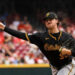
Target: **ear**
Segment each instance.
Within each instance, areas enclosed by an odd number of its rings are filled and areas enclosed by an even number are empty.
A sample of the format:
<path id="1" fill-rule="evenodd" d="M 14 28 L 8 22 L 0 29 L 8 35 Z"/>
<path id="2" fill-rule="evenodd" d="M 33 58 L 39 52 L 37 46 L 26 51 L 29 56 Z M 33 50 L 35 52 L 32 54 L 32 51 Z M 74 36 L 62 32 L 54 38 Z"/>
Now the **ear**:
<path id="1" fill-rule="evenodd" d="M 56 19 L 57 23 L 59 22 L 58 19 Z"/>
<path id="2" fill-rule="evenodd" d="M 59 20 L 57 18 L 57 27 L 59 24 Z"/>

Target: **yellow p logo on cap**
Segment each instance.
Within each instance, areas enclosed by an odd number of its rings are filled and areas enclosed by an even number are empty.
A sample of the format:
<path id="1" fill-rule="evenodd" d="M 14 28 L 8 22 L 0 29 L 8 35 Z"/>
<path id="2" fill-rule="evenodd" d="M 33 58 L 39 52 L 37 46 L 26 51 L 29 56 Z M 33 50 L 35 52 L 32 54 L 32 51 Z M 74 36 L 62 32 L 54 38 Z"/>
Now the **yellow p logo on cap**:
<path id="1" fill-rule="evenodd" d="M 46 15 L 47 18 L 50 14 L 50 13 L 49 11 Z"/>

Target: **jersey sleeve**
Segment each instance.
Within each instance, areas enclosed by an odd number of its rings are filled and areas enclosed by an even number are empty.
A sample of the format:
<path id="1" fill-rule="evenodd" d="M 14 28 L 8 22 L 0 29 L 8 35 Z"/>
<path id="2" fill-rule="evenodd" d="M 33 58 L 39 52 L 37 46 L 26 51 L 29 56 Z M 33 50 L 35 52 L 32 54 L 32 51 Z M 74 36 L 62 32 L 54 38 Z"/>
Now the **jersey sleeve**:
<path id="1" fill-rule="evenodd" d="M 72 36 L 68 34 L 66 38 L 67 38 L 68 41 L 66 43 L 66 47 L 70 49 L 72 54 L 72 56 L 74 56 L 75 58 L 75 40 Z"/>
<path id="2" fill-rule="evenodd" d="M 7 27 L 5 27 L 4 31 L 11 35 L 21 39 L 26 40 L 25 33 L 18 31 L 15 30 Z"/>
<path id="3" fill-rule="evenodd" d="M 5 27 L 4 31 L 14 36 L 24 40 L 28 40 L 29 42 L 37 45 L 40 46 L 42 42 L 41 39 L 41 33 L 37 33 L 32 35 L 27 35 L 29 34 L 25 33 L 11 29 L 7 27 Z"/>
<path id="4" fill-rule="evenodd" d="M 43 46 L 41 35 L 41 33 L 37 33 L 32 35 L 28 35 L 26 32 L 25 36 L 27 40 L 31 43 L 35 44 L 40 47 L 42 44 Z"/>
<path id="5" fill-rule="evenodd" d="M 75 40 L 71 35 L 71 40 L 70 44 L 72 55 L 73 56 L 75 57 Z"/>

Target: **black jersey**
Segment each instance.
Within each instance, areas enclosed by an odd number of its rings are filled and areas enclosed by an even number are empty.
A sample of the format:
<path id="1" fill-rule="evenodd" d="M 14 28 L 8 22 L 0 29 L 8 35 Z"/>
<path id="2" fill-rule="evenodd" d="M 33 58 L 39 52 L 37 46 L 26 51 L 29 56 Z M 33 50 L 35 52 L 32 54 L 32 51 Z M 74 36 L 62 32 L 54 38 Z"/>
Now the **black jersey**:
<path id="1" fill-rule="evenodd" d="M 75 40 L 68 34 L 64 32 L 61 32 L 61 31 L 58 33 L 56 33 L 52 34 L 47 32 L 42 33 L 38 33 L 31 35 L 29 35 L 25 33 L 20 32 L 10 29 L 6 27 L 5 28 L 4 30 L 12 35 L 25 40 L 29 40 L 29 42 L 30 42 L 37 45 L 45 56 L 46 56 L 50 63 L 52 65 L 58 69 L 59 69 L 64 66 L 68 64 L 72 61 L 72 57 L 73 55 L 74 57 L 75 55 Z M 61 59 L 59 50 L 61 47 L 65 47 L 71 50 L 72 52 L 72 56 L 70 56 L 69 56 L 66 58 Z"/>

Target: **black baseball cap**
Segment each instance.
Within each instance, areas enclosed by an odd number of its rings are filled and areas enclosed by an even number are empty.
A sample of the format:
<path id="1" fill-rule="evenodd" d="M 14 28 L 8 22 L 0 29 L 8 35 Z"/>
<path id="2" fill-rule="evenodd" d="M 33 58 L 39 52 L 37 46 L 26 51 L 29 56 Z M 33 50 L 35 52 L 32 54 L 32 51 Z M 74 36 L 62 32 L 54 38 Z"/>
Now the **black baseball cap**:
<path id="1" fill-rule="evenodd" d="M 47 12 L 44 17 L 43 20 L 45 20 L 52 19 L 50 20 L 54 19 L 58 19 L 58 17 L 56 13 L 52 12 Z"/>

